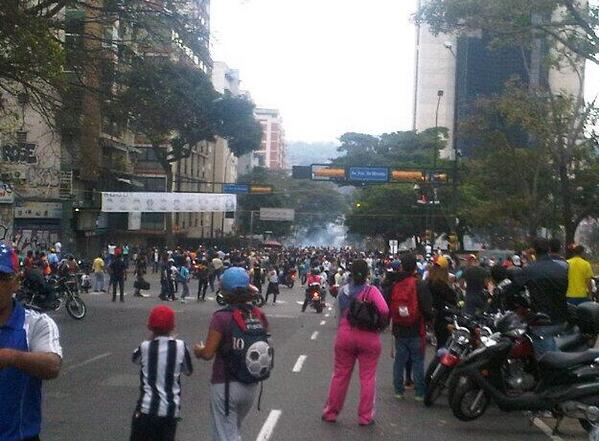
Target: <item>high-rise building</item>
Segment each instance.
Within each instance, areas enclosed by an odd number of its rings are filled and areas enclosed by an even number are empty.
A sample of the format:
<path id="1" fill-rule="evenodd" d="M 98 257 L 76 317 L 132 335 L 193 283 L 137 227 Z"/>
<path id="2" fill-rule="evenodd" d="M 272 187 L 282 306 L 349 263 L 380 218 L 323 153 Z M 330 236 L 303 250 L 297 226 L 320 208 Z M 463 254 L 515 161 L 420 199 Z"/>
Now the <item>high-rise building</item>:
<path id="1" fill-rule="evenodd" d="M 237 181 L 237 175 L 238 159 L 229 148 L 228 141 L 219 137 L 214 144 L 212 160 L 212 181 L 217 184 L 213 185 L 213 190 L 222 192 L 225 183 L 233 183 Z M 222 94 L 228 93 L 234 96 L 241 96 L 243 93 L 240 88 L 241 81 L 239 70 L 231 69 L 225 62 L 214 62 L 212 73 L 212 79 L 213 85 L 216 91 Z M 225 213 L 211 213 L 210 218 L 210 237 L 217 237 L 232 234 L 234 225 L 234 219 L 226 217 Z"/>
<path id="2" fill-rule="evenodd" d="M 472 114 L 477 100 L 484 97 L 489 97 L 502 92 L 507 81 L 514 78 L 532 87 L 545 87 L 556 93 L 578 94 L 583 87 L 584 63 L 577 67 L 578 73 L 570 67 L 550 68 L 543 63 L 549 49 L 539 42 L 534 49 L 523 55 L 521 48 L 509 47 L 490 48 L 490 38 L 482 32 L 468 36 L 442 35 L 434 36 L 426 25 L 420 25 L 417 29 L 415 96 L 413 129 L 420 131 L 437 126 L 449 129 L 447 148 L 441 152 L 441 157 L 453 158 L 456 149 L 467 155 L 473 143 L 456 133 L 456 128 Z"/>
<path id="3" fill-rule="evenodd" d="M 253 154 L 257 166 L 278 170 L 287 168 L 286 159 L 286 145 L 282 119 L 279 110 L 273 109 L 257 108 L 255 111 L 256 118 L 260 123 L 263 130 L 263 136 L 261 145 L 259 150 L 254 151 Z"/>

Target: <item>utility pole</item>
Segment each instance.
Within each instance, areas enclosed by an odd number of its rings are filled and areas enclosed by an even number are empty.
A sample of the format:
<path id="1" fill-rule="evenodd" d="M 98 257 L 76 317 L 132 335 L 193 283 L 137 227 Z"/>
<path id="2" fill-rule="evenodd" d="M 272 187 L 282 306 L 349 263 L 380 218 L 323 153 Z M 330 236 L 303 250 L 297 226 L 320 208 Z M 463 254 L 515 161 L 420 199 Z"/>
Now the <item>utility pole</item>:
<path id="1" fill-rule="evenodd" d="M 256 212 L 257 211 L 253 210 L 250 213 L 250 231 L 249 248 L 251 249 L 253 244 L 254 228 L 254 216 Z"/>

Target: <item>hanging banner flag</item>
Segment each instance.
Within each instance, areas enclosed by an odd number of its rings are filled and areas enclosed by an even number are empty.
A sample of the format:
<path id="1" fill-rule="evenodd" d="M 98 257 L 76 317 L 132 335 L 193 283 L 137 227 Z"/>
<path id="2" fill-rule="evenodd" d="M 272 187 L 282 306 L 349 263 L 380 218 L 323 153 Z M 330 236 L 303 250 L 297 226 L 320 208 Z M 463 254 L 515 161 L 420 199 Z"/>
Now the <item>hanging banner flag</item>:
<path id="1" fill-rule="evenodd" d="M 102 212 L 193 212 L 227 212 L 236 211 L 237 205 L 236 195 L 232 194 L 197 193 L 171 193 L 149 192 L 102 192 Z"/>

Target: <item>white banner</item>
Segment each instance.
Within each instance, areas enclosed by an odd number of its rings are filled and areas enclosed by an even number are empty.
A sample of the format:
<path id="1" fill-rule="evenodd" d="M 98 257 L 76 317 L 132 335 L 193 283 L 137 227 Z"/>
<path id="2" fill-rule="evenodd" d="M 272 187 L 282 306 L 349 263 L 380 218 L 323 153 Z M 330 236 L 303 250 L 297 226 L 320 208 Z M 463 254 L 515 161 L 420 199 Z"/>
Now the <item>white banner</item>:
<path id="1" fill-rule="evenodd" d="M 237 203 L 236 194 L 190 193 L 133 192 L 132 192 L 102 192 L 102 212 L 177 212 L 227 212 L 236 211 Z"/>
<path id="2" fill-rule="evenodd" d="M 260 208 L 260 220 L 265 221 L 289 221 L 293 222 L 295 219 L 295 209 L 265 208 Z"/>

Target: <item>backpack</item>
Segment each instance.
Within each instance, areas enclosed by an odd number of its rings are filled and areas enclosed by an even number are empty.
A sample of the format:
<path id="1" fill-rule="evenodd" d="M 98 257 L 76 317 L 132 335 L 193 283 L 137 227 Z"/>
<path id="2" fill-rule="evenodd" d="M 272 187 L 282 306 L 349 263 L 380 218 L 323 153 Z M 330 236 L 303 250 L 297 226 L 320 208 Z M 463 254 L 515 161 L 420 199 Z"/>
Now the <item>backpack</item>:
<path id="1" fill-rule="evenodd" d="M 187 282 L 188 280 L 189 275 L 189 271 L 186 266 L 182 266 L 179 271 L 178 276 L 180 282 Z"/>
<path id="2" fill-rule="evenodd" d="M 231 341 L 225 343 L 225 349 L 222 353 L 225 363 L 225 372 L 228 377 L 245 384 L 252 384 L 264 381 L 269 378 L 274 364 L 274 349 L 268 340 L 269 336 L 265 326 L 265 317 L 259 309 L 251 305 L 231 305 L 224 309 L 232 312 L 233 316 L 231 322 Z"/>
<path id="3" fill-rule="evenodd" d="M 370 293 L 373 287 L 368 287 L 366 290 L 351 298 L 348 310 L 347 318 L 351 326 L 362 330 L 374 332 L 379 332 L 385 329 L 388 324 L 387 319 L 381 315 L 374 302 L 370 299 Z"/>
<path id="4" fill-rule="evenodd" d="M 417 324 L 421 317 L 418 299 L 417 288 L 418 278 L 411 276 L 395 283 L 391 291 L 391 316 L 393 324 L 404 327 L 411 327 Z"/>

